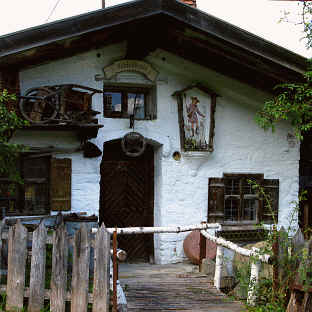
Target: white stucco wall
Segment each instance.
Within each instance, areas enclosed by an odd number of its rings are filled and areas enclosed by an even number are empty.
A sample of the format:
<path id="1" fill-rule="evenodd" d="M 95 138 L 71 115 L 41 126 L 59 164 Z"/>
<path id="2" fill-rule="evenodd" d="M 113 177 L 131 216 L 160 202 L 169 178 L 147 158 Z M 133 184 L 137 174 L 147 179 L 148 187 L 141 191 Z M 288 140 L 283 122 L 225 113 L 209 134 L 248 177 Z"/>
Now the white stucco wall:
<path id="1" fill-rule="evenodd" d="M 298 187 L 298 173 L 299 145 L 289 146 L 286 135 L 292 130 L 287 124 L 279 126 L 274 134 L 265 132 L 256 125 L 254 118 L 256 112 L 261 106 L 268 95 L 260 91 L 160 50 L 159 49 L 145 59 L 160 73 L 157 85 L 157 121 L 136 121 L 136 130 L 146 137 L 160 143 L 161 147 L 156 150 L 155 187 L 155 225 L 163 226 L 176 224 L 183 225 L 198 223 L 207 219 L 208 177 L 222 177 L 223 173 L 264 173 L 264 178 L 279 179 L 280 183 L 279 214 L 279 223 L 287 226 L 290 202 L 297 199 Z M 175 161 L 172 157 L 173 152 L 180 151 L 179 129 L 176 99 L 171 96 L 174 92 L 198 81 L 207 85 L 221 96 L 217 100 L 215 138 L 215 151 L 206 158 L 190 158 L 184 157 L 179 161 Z M 103 89 L 102 82 L 94 79 L 96 74 L 102 75 L 102 68 L 125 56 L 125 44 L 119 44 L 39 66 L 22 71 L 20 75 L 22 93 L 32 87 L 65 83 L 76 83 L 95 88 Z M 98 214 L 99 205 L 100 157 L 95 159 L 84 158 L 80 152 L 70 155 L 56 155 L 60 157 L 72 157 L 73 172 L 72 177 L 72 211 L 85 211 L 89 214 Z M 155 236 L 155 256 L 158 263 L 176 262 L 183 259 L 183 240 L 186 234 L 164 234 Z M 105 119 L 102 114 L 97 116 L 99 123 L 104 125 L 94 142 L 101 150 L 104 142 L 121 137 L 129 131 L 129 119 Z M 72 133 L 49 133 L 49 145 L 44 139 L 45 134 L 36 132 L 26 138 L 24 137 L 30 132 L 17 134 L 16 140 L 26 141 L 34 146 L 79 146 Z M 94 95 L 93 100 L 93 109 L 103 112 L 102 95 Z"/>

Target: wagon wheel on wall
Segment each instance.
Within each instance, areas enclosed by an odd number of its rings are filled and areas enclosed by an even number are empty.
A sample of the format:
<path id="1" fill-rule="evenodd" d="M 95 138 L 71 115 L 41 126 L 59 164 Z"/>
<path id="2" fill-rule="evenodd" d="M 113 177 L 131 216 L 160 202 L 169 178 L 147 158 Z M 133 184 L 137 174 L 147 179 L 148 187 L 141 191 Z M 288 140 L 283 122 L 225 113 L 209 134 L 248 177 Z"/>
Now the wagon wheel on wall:
<path id="1" fill-rule="evenodd" d="M 46 123 L 50 121 L 55 118 L 58 112 L 59 108 L 58 94 L 48 88 L 42 87 L 34 88 L 27 90 L 24 96 L 19 103 L 20 110 L 24 118 L 29 121 L 33 123 Z"/>

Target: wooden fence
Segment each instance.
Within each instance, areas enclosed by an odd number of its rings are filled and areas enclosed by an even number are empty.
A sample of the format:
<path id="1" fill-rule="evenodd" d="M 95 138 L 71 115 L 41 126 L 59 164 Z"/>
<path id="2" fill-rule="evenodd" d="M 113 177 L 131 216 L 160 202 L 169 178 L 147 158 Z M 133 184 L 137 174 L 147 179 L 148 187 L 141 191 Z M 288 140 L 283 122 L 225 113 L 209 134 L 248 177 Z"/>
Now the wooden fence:
<path id="1" fill-rule="evenodd" d="M 65 301 L 71 301 L 71 312 L 86 312 L 91 302 L 93 312 L 109 312 L 110 248 L 110 235 L 103 224 L 93 239 L 90 232 L 84 223 L 72 238 L 69 237 L 63 222 L 57 227 L 52 236 L 48 235 L 48 231 L 43 222 L 38 227 L 32 234 L 18 221 L 15 225 L 9 228 L 8 235 L 4 230 L 3 224 L 0 225 L 0 234 L 2 239 L 8 239 L 8 268 L 6 285 L 1 285 L 1 292 L 6 292 L 6 311 L 22 310 L 24 303 L 24 298 L 28 298 L 28 312 L 40 312 L 44 307 L 44 300 L 50 300 L 50 309 L 54 312 L 65 312 Z M 45 289 L 46 269 L 46 262 L 47 244 L 52 244 L 52 265 L 50 289 Z M 25 276 L 28 240 L 32 241 L 29 287 L 25 287 Z M 90 253 L 92 246 L 94 250 L 94 267 L 93 278 L 89 276 L 90 260 Z M 72 259 L 72 275 L 67 274 L 70 259 L 69 254 L 72 245 L 73 254 Z M 0 252 L 3 252 L 1 238 L 0 240 Z M 71 286 L 67 284 L 71 277 Z"/>
<path id="2" fill-rule="evenodd" d="M 273 243 L 273 256 L 259 253 L 257 249 L 249 250 L 241 247 L 231 242 L 207 233 L 207 229 L 211 228 L 221 230 L 220 225 L 203 223 L 199 225 L 169 227 L 137 228 L 105 228 L 104 224 L 98 229 L 92 229 L 94 238 L 84 223 L 78 231 L 70 238 L 62 221 L 51 235 L 48 235 L 48 231 L 43 222 L 37 228 L 34 232 L 30 232 L 18 221 L 15 225 L 9 228 L 9 232 L 5 232 L 3 223 L 0 224 L 0 256 L 3 251 L 2 241 L 8 239 L 8 271 L 6 284 L 0 285 L 0 291 L 6 294 L 6 311 L 22 310 L 26 298 L 28 298 L 28 312 L 41 312 L 44 306 L 44 300 L 49 300 L 51 311 L 56 312 L 65 312 L 65 304 L 70 301 L 71 312 L 87 312 L 88 304 L 92 304 L 92 312 L 109 312 L 110 264 L 110 235 L 114 234 L 115 241 L 118 235 L 124 235 L 154 233 L 177 233 L 196 230 L 201 231 L 201 259 L 205 253 L 205 249 L 202 244 L 208 239 L 216 243 L 217 247 L 216 265 L 214 283 L 216 288 L 220 290 L 223 261 L 223 247 L 227 248 L 247 257 L 256 256 L 257 261 L 251 264 L 251 273 L 248 300 L 251 304 L 255 303 L 256 296 L 255 291 L 255 286 L 259 279 L 260 261 L 273 265 L 273 286 L 278 288 L 278 281 L 282 272 L 278 265 L 278 259 L 282 254 L 287 257 L 289 252 L 294 253 L 303 248 L 304 244 L 303 235 L 299 230 L 293 238 L 291 245 L 285 248 Z M 29 287 L 25 287 L 25 275 L 27 268 L 28 245 L 32 245 L 31 258 L 29 269 L 30 276 L 29 281 Z M 46 268 L 47 244 L 52 244 L 52 269 L 49 273 Z M 72 273 L 67 275 L 70 260 L 69 250 L 73 250 L 72 257 Z M 46 274 L 51 274 L 50 289 L 45 289 Z M 116 270 L 116 261 L 117 243 L 113 245 L 114 255 L 114 266 Z M 93 266 L 93 276 L 90 276 L 90 261 L 94 261 Z M 117 303 L 115 297 L 113 311 L 117 311 Z M 312 254 L 312 240 L 307 247 Z M 114 285 L 118 274 L 114 273 Z M 294 303 L 296 299 L 294 295 L 292 299 Z M 92 247 L 95 252 L 90 252 Z M 89 259 L 94 253 L 94 258 Z M 116 293 L 116 284 L 114 290 Z M 292 312 L 296 310 L 288 310 Z"/>

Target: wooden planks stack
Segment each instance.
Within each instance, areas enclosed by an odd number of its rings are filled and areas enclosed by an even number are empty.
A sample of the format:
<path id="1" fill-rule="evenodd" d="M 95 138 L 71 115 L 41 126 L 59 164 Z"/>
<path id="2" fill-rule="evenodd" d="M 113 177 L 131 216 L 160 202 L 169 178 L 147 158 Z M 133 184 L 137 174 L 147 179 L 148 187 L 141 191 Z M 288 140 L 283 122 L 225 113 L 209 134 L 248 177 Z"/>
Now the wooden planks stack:
<path id="1" fill-rule="evenodd" d="M 30 284 L 29 288 L 25 288 L 25 276 L 27 253 L 27 243 L 29 238 L 31 238 L 26 228 L 19 221 L 9 229 L 8 240 L 8 270 L 7 285 L 1 285 L 1 291 L 6 293 L 6 311 L 19 311 L 23 309 L 24 297 L 29 298 L 28 303 L 28 311 L 33 312 L 39 312 L 43 310 L 44 304 L 44 299 L 50 300 L 51 310 L 55 312 L 65 312 L 65 305 L 66 301 L 71 301 L 71 311 L 80 312 L 87 312 L 89 302 L 93 303 L 92 312 L 109 312 L 109 287 L 110 235 L 103 224 L 96 234 L 93 240 L 85 224 L 76 232 L 72 241 L 69 237 L 63 221 L 54 232 L 52 240 L 47 234 L 47 230 L 43 222 L 33 233 L 32 238 L 32 247 L 30 273 Z M 51 289 L 45 289 L 46 267 L 46 243 L 53 243 L 52 258 Z M 69 245 L 73 244 L 73 263 L 71 291 L 67 291 L 68 275 L 67 277 Z M 95 259 L 94 266 L 93 293 L 89 292 L 89 277 L 90 251 L 92 244 L 94 248 Z M 2 234 L 3 224 L 0 224 L 0 234 Z"/>

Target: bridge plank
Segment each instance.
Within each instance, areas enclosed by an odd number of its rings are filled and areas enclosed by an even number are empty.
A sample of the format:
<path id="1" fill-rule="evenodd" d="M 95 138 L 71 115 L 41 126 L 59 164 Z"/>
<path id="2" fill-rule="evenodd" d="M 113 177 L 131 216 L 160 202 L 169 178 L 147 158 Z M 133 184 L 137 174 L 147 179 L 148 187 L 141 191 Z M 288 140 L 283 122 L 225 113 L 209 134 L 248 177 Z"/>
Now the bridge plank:
<path id="1" fill-rule="evenodd" d="M 128 312 L 136 311 L 137 312 L 142 312 L 146 311 L 150 312 L 155 311 L 161 312 L 166 311 L 184 311 L 201 312 L 205 311 L 239 312 L 243 310 L 243 305 L 230 299 L 216 289 L 213 285 L 212 277 L 208 277 L 199 273 L 185 272 L 185 264 L 167 265 L 129 264 L 120 264 L 120 272 L 119 276 L 120 282 L 124 289 L 127 298 L 128 308 Z"/>

